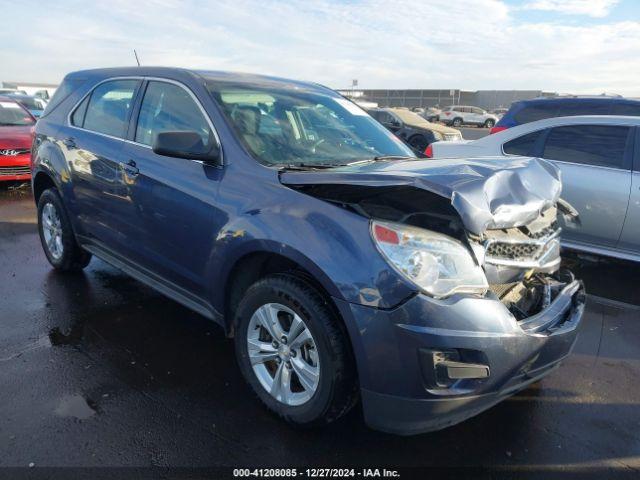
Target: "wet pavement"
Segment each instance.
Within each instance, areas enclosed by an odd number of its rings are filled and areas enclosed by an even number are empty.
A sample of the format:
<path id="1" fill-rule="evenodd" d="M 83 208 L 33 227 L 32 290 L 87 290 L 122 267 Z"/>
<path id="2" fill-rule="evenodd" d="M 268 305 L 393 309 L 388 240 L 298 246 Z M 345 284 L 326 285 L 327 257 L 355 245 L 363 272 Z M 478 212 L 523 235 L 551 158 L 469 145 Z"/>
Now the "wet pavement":
<path id="1" fill-rule="evenodd" d="M 389 466 L 470 466 L 522 473 L 572 472 L 575 479 L 594 473 L 608 478 L 618 474 L 640 474 L 640 308 L 590 297 L 578 344 L 563 366 L 539 383 L 473 419 L 440 432 L 405 438 L 374 432 L 364 426 L 361 412 L 356 408 L 345 419 L 322 430 L 295 430 L 277 420 L 255 400 L 236 366 L 232 344 L 217 326 L 95 258 L 83 273 L 67 275 L 54 272 L 47 264 L 36 233 L 35 210 L 28 188 L 14 192 L 0 187 L 0 327 L 0 466 L 132 466 L 147 467 L 276 466 L 384 465 Z M 639 269 L 631 264 L 604 262 L 596 265 L 574 258 L 575 267 L 588 273 L 587 288 L 591 293 L 638 304 Z"/>

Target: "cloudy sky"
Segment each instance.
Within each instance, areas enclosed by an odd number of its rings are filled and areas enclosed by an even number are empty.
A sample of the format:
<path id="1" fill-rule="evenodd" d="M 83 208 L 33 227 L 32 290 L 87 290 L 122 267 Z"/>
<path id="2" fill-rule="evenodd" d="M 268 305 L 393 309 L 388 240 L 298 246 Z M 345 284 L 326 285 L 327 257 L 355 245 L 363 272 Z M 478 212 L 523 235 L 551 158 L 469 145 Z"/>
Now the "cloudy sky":
<path id="1" fill-rule="evenodd" d="M 32 81 L 57 82 L 69 71 L 95 67 L 134 65 L 133 48 L 137 50 L 143 64 L 254 72 L 315 81 L 337 88 L 347 87 L 355 77 L 363 88 L 539 89 L 569 93 L 617 93 L 640 96 L 640 0 L 282 0 L 182 0 L 114 0 L 107 2 L 64 0 L 47 3 L 34 0 L 0 0 L 3 24 L 0 34 L 0 81 Z"/>

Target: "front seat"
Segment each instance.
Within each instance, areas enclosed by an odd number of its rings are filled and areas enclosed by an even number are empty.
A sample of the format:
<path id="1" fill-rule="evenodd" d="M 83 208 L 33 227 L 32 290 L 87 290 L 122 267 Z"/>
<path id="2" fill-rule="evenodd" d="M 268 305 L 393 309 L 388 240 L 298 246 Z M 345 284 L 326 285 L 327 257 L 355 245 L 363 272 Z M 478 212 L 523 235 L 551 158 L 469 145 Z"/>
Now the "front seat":
<path id="1" fill-rule="evenodd" d="M 259 107 L 249 106 L 237 106 L 233 111 L 231 116 L 244 141 L 254 154 L 261 155 L 265 150 L 265 144 L 258 134 L 260 126 L 261 114 Z"/>

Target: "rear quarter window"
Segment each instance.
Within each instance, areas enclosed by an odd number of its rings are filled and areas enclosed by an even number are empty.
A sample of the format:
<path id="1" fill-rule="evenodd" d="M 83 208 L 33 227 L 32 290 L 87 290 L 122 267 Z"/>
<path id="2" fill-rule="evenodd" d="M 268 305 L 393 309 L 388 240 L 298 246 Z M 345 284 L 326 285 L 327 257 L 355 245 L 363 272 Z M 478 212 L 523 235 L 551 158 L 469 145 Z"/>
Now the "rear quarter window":
<path id="1" fill-rule="evenodd" d="M 524 156 L 531 155 L 536 141 L 543 131 L 539 129 L 539 131 L 529 133 L 506 142 L 503 146 L 503 153 L 510 155 L 520 155 Z"/>

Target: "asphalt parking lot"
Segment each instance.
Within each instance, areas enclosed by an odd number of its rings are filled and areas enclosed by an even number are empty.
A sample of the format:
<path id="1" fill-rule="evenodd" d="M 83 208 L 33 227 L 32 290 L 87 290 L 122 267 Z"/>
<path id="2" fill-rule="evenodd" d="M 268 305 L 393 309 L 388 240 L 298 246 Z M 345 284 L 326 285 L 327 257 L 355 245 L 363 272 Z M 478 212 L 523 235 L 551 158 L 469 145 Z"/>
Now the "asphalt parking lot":
<path id="1" fill-rule="evenodd" d="M 96 259 L 82 274 L 64 275 L 51 270 L 41 249 L 36 229 L 35 209 L 29 188 L 10 189 L 0 186 L 0 269 L 3 287 L 0 305 L 0 467 L 90 466 L 184 467 L 381 465 L 392 466 L 480 467 L 484 469 L 545 476 L 552 472 L 573 472 L 576 479 L 590 475 L 640 475 L 640 305 L 640 301 L 638 268 L 629 264 L 570 256 L 569 261 L 586 280 L 590 298 L 577 346 L 563 366 L 537 384 L 471 420 L 440 432 L 405 438 L 374 432 L 365 427 L 358 408 L 341 421 L 323 430 L 294 430 L 273 417 L 254 399 L 236 367 L 232 344 L 215 325 Z"/>

